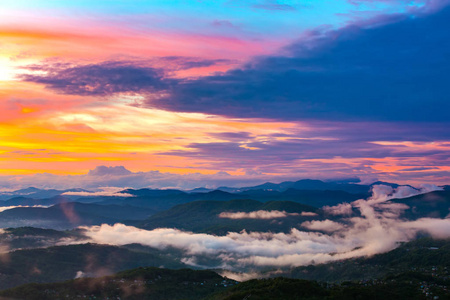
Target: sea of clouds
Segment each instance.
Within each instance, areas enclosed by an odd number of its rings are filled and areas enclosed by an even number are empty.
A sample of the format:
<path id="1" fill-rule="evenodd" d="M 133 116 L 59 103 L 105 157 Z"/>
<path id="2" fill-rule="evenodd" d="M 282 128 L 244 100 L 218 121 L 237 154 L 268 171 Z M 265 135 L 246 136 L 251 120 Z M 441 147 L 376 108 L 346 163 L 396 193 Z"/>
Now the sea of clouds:
<path id="1" fill-rule="evenodd" d="M 412 240 L 421 232 L 436 238 L 450 238 L 450 216 L 443 219 L 435 218 L 421 218 L 413 221 L 400 218 L 402 212 L 410 207 L 406 204 L 391 202 L 390 199 L 407 197 L 439 189 L 432 186 L 425 186 L 419 189 L 401 186 L 396 189 L 388 186 L 379 185 L 374 187 L 372 197 L 323 209 L 331 216 L 341 215 L 339 218 L 303 222 L 299 228 L 292 228 L 289 233 L 255 232 L 230 232 L 222 237 L 204 233 L 194 233 L 172 228 L 160 228 L 152 230 L 146 230 L 122 224 L 82 227 L 90 241 L 101 244 L 122 245 L 137 243 L 159 249 L 175 248 L 183 251 L 184 255 L 180 260 L 190 266 L 217 268 L 233 271 L 238 271 L 271 267 L 291 267 L 322 263 L 358 257 L 368 256 L 389 251 L 397 247 L 400 243 Z M 255 211 L 256 212 L 221 215 L 227 218 L 260 218 L 264 219 L 284 217 L 286 212 Z M 205 257 L 209 257 L 216 265 L 204 265 Z M 301 230 L 302 226 L 310 231 Z M 354 215 L 353 211 L 360 212 Z"/>

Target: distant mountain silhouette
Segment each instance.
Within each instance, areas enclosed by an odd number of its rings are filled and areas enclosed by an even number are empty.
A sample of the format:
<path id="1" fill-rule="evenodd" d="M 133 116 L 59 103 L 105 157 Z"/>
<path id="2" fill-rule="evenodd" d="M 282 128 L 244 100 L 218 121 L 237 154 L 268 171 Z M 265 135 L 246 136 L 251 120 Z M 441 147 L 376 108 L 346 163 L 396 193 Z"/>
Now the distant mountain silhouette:
<path id="1" fill-rule="evenodd" d="M 427 193 L 407 198 L 401 199 L 393 199 L 392 202 L 399 203 L 407 204 L 410 208 L 406 210 L 403 216 L 409 219 L 415 219 L 428 217 L 429 218 L 444 218 L 450 214 L 450 191 L 436 191 Z"/>
<path id="2" fill-rule="evenodd" d="M 138 226 L 149 230 L 162 227 L 175 228 L 197 232 L 217 234 L 225 234 L 229 231 L 239 232 L 243 230 L 252 231 L 258 231 L 287 232 L 300 223 L 304 221 L 320 218 L 320 212 L 317 208 L 310 206 L 288 201 L 270 201 L 265 203 L 254 200 L 245 200 L 217 201 L 197 201 L 175 206 L 169 210 L 158 213 L 150 217 Z M 296 213 L 299 215 L 292 215 L 283 218 L 265 219 L 232 219 L 218 217 L 222 212 L 251 212 L 260 211 L 284 211 L 288 213 Z M 319 214 L 316 216 L 301 216 L 301 212 L 313 212 Z M 274 224 L 273 220 L 277 220 Z"/>
<path id="3" fill-rule="evenodd" d="M 73 202 L 68 202 L 55 205 L 48 208 L 36 207 L 19 207 L 0 212 L 0 228 L 31 226 L 36 227 L 58 229 L 67 229 L 74 228 L 81 225 L 99 225 L 103 223 L 112 224 L 119 222 L 125 222 L 128 220 L 141 220 L 146 218 L 150 215 L 154 213 L 154 210 L 147 208 L 127 206 L 107 205 L 90 204 Z"/>
<path id="4" fill-rule="evenodd" d="M 205 200 L 210 201 L 219 201 L 240 200 L 250 199 L 264 202 L 269 201 L 291 201 L 318 207 L 325 205 L 335 205 L 344 202 L 349 202 L 368 197 L 368 194 L 355 194 L 337 190 L 333 191 L 329 190 L 306 190 L 288 189 L 282 192 L 258 189 L 232 193 L 220 190 L 216 190 L 208 192 L 193 192 L 189 193 L 176 190 L 156 190 L 142 189 L 140 190 L 126 190 L 126 192 L 137 196 L 135 197 L 122 198 L 118 197 L 94 197 L 90 199 L 84 199 L 84 202 L 88 200 L 93 201 L 97 198 L 98 204 L 113 204 L 122 205 L 127 204 L 140 207 L 148 207 L 160 211 L 168 209 L 176 205 L 197 201 Z"/>
<path id="5" fill-rule="evenodd" d="M 144 196 L 159 196 L 171 194 L 173 195 L 187 193 L 206 193 L 218 190 L 230 193 L 238 193 L 251 190 L 256 190 L 277 191 L 282 192 L 289 189 L 306 190 L 334 190 L 357 194 L 368 194 L 372 186 L 378 184 L 382 184 L 391 186 L 395 188 L 399 186 L 398 184 L 379 181 L 373 183 L 369 185 L 357 184 L 354 180 L 356 179 L 326 182 L 320 180 L 306 179 L 295 181 L 287 181 L 279 183 L 275 183 L 267 182 L 260 185 L 245 187 L 227 187 L 223 186 L 213 190 L 207 188 L 201 187 L 187 191 L 182 191 L 174 189 L 126 189 L 118 193 L 128 193 L 139 197 Z M 85 189 L 77 188 L 64 190 L 50 189 L 41 189 L 33 187 L 22 189 L 10 192 L 0 192 L 0 200 L 8 200 L 13 198 L 22 197 L 37 199 L 41 199 L 50 198 L 61 195 L 68 192 L 91 192 Z M 79 198 L 86 198 L 91 196 L 63 195 L 72 200 Z"/>
<path id="6" fill-rule="evenodd" d="M 0 200 L 6 200 L 11 199 L 17 197 L 25 197 L 29 198 L 38 199 L 50 198 L 61 195 L 67 192 L 88 192 L 87 190 L 79 188 L 63 190 L 49 189 L 40 189 L 33 187 L 29 187 L 29 188 L 17 190 L 12 192 L 6 192 L 0 193 Z M 68 198 L 72 198 L 69 195 Z"/>
<path id="7" fill-rule="evenodd" d="M 277 191 L 281 192 L 285 191 L 289 189 L 306 190 L 322 190 L 320 191 L 329 190 L 344 191 L 349 193 L 360 194 L 366 194 L 370 193 L 372 186 L 381 184 L 390 186 L 396 188 L 400 185 L 397 184 L 379 181 L 373 183 L 369 185 L 364 185 L 351 182 L 347 181 L 337 182 L 326 182 L 319 180 L 307 179 L 303 179 L 298 181 L 288 181 L 282 182 L 278 184 L 269 182 L 256 186 L 235 188 L 225 187 L 219 187 L 218 190 L 222 190 L 228 192 L 234 193 L 252 190 L 258 190 Z"/>

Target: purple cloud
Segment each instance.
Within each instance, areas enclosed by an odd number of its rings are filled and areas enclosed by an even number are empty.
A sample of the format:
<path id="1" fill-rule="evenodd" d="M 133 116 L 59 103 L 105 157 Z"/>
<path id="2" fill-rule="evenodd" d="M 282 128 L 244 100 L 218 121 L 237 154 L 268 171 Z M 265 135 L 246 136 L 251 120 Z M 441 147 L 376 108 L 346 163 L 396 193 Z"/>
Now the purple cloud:
<path id="1" fill-rule="evenodd" d="M 170 56 L 151 59 L 146 61 L 131 62 L 111 61 L 98 64 L 80 65 L 74 65 L 57 63 L 48 65 L 35 65 L 24 67 L 31 71 L 42 71 L 46 73 L 45 75 L 27 74 L 20 75 L 21 80 L 43 84 L 48 88 L 62 93 L 76 95 L 82 95 L 105 96 L 118 93 L 145 93 L 168 90 L 172 86 L 178 84 L 179 80 L 167 78 L 170 73 L 177 71 L 223 64 L 230 64 L 232 61 L 225 59 L 204 59 L 189 57 Z"/>
<path id="2" fill-rule="evenodd" d="M 91 176 L 112 176 L 129 175 L 133 173 L 122 166 L 109 167 L 105 166 L 98 166 L 94 169 L 89 171 L 88 175 Z"/>
<path id="3" fill-rule="evenodd" d="M 103 96 L 116 93 L 125 92 L 140 92 L 143 90 L 161 90 L 167 88 L 167 84 L 163 79 L 163 72 L 157 69 L 142 67 L 137 67 L 130 64 L 125 64 L 117 62 L 108 62 L 100 64 L 95 64 L 80 66 L 55 65 L 51 66 L 39 66 L 27 67 L 30 69 L 48 72 L 46 75 L 37 75 L 29 74 L 21 75 L 22 80 L 43 84 L 47 87 L 66 94 Z"/>
<path id="4" fill-rule="evenodd" d="M 251 117 L 290 120 L 374 121 L 411 122 L 448 122 L 447 112 L 450 108 L 447 96 L 450 92 L 446 77 L 450 70 L 448 55 L 450 47 L 450 7 L 434 13 L 428 13 L 433 2 L 413 14 L 381 15 L 369 21 L 359 21 L 338 30 L 320 29 L 306 33 L 299 41 L 281 50 L 281 54 L 256 58 L 245 66 L 221 74 L 189 80 L 168 79 L 165 72 L 177 70 L 176 65 L 181 69 L 206 66 L 224 62 L 214 61 L 201 61 L 177 57 L 158 59 L 149 64 L 156 67 L 148 67 L 131 63 L 107 62 L 102 64 L 70 67 L 41 67 L 48 75 L 23 75 L 22 80 L 40 83 L 63 93 L 100 96 L 124 92 L 134 92 L 144 94 L 156 91 L 163 95 L 157 99 L 151 96 L 145 105 L 173 111 L 198 112 L 246 118 Z M 169 65 L 168 70 L 162 70 L 164 65 Z"/>
<path id="5" fill-rule="evenodd" d="M 449 121 L 446 111 L 450 108 L 446 95 L 450 92 L 445 75 L 450 72 L 450 64 L 447 58 L 450 47 L 450 8 L 432 14 L 416 13 L 415 18 L 408 15 L 382 16 L 368 22 L 360 22 L 335 31 L 313 31 L 308 37 L 284 49 L 285 56 L 268 56 L 256 59 L 241 69 L 232 70 L 224 74 L 201 78 L 176 85 L 166 98 L 148 102 L 148 105 L 175 111 L 203 112 L 238 117 L 263 117 L 289 120 L 310 119 L 353 121 L 357 120 L 443 122 Z"/>

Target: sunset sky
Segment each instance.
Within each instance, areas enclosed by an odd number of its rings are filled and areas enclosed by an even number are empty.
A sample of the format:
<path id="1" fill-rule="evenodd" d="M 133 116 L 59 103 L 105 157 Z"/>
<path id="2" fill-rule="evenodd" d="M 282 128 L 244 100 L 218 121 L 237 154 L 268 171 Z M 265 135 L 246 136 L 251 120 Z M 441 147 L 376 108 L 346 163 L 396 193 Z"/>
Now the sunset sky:
<path id="1" fill-rule="evenodd" d="M 199 186 L 242 185 L 307 178 L 322 179 L 358 178 L 367 183 L 377 180 L 415 184 L 425 183 L 450 184 L 450 0 L 314 0 L 280 1 L 273 0 L 87 1 L 1 0 L 0 5 L 0 189 L 5 190 L 30 186 L 58 188 L 114 186 L 118 187 L 191 188 Z"/>

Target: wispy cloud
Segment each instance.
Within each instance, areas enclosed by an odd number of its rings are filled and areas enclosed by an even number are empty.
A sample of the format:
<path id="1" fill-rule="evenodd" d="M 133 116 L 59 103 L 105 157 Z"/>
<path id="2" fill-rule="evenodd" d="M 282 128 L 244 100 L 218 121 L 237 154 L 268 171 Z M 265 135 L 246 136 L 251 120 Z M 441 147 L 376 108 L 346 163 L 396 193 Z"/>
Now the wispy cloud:
<path id="1" fill-rule="evenodd" d="M 315 220 L 313 221 L 307 221 L 302 223 L 301 226 L 305 227 L 306 228 L 314 231 L 333 232 L 340 231 L 346 227 L 342 224 L 334 221 L 328 220 L 318 221 L 320 220 Z"/>
<path id="2" fill-rule="evenodd" d="M 148 3 L 145 7 L 164 6 L 167 14 L 155 15 L 135 11 L 130 15 L 121 13 L 111 18 L 101 14 L 94 18 L 77 18 L 70 9 L 63 17 L 59 11 L 40 11 L 41 15 L 22 3 L 23 11 L 0 11 L 0 35 L 11 53 L 1 62 L 3 70 L 21 66 L 24 73 L 12 84 L 2 84 L 0 99 L 2 143 L 0 151 L 1 173 L 21 176 L 5 177 L 4 186 L 32 184 L 33 180 L 44 186 L 63 186 L 66 178 L 44 173 L 82 174 L 98 165 L 106 164 L 123 165 L 142 174 L 120 174 L 108 179 L 97 176 L 91 184 L 84 175 L 74 176 L 72 184 L 130 186 L 131 177 L 136 180 L 135 187 L 142 187 L 146 181 L 154 187 L 192 187 L 194 182 L 182 183 L 186 173 L 214 174 L 211 181 L 197 174 L 194 178 L 204 178 L 208 185 L 235 183 L 237 178 L 250 182 L 265 180 L 264 174 L 279 174 L 283 178 L 325 177 L 332 173 L 405 182 L 422 181 L 444 183 L 450 179 L 447 85 L 444 75 L 450 68 L 447 58 L 450 14 L 449 1 L 434 1 L 368 0 L 338 1 L 340 5 L 320 9 L 327 1 L 317 1 L 306 10 L 296 1 L 249 0 L 218 2 L 207 6 L 216 8 L 215 13 L 198 14 L 201 2 L 189 1 L 178 6 Z M 219 178 L 219 171 L 241 176 L 230 179 Z M 317 18 L 315 8 L 327 18 Z M 42 174 L 30 177 L 20 175 L 38 173 Z"/>
<path id="3" fill-rule="evenodd" d="M 72 191 L 66 192 L 60 195 L 74 196 L 78 196 L 91 197 L 99 196 L 120 197 L 134 197 L 136 196 L 128 193 L 121 192 L 126 188 L 124 187 L 98 187 L 99 191 L 94 192 L 84 191 L 76 192 L 78 191 Z"/>
<path id="4" fill-rule="evenodd" d="M 94 95 L 99 96 L 110 95 L 116 93 L 126 92 L 157 91 L 165 89 L 168 85 L 163 79 L 163 74 L 161 70 L 150 68 L 137 68 L 132 65 L 128 65 L 121 62 L 107 62 L 100 64 L 95 64 L 79 66 L 62 65 L 46 66 L 29 66 L 27 70 L 45 72 L 45 75 L 41 75 L 27 74 L 21 75 L 22 80 L 43 84 L 48 87 L 62 93 L 80 95 Z"/>
<path id="5" fill-rule="evenodd" d="M 29 207 L 34 207 L 47 208 L 48 206 L 37 205 L 31 206 L 25 206 L 20 205 L 16 206 L 4 206 L 0 207 L 0 212 L 1 212 L 12 209 L 16 208 Z"/>
<path id="6" fill-rule="evenodd" d="M 314 264 L 356 257 L 367 256 L 388 251 L 397 247 L 400 242 L 408 241 L 414 238 L 418 232 L 425 232 L 436 238 L 450 238 L 450 219 L 442 219 L 424 218 L 413 221 L 404 220 L 399 217 L 404 207 L 399 209 L 398 205 L 387 201 L 393 192 L 384 186 L 378 186 L 372 197 L 367 200 L 359 200 L 351 204 L 356 209 L 360 211 L 360 216 L 343 218 L 339 223 L 329 220 L 302 223 L 313 232 L 306 232 L 293 228 L 290 233 L 250 232 L 230 232 L 224 236 L 219 236 L 181 231 L 176 229 L 162 228 L 149 231 L 121 224 L 84 227 L 85 233 L 93 242 L 118 245 L 134 243 L 139 243 L 160 249 L 171 247 L 181 249 L 185 252 L 184 260 L 194 264 L 199 256 L 210 255 L 220 260 L 216 267 L 233 270 L 241 270 L 245 267 L 255 267 L 272 266 L 287 267 Z"/>
<path id="7" fill-rule="evenodd" d="M 219 214 L 220 219 L 221 218 L 238 219 L 268 219 L 285 218 L 291 216 L 297 216 L 301 214 L 295 213 L 288 213 L 285 211 L 279 211 L 275 210 L 271 211 L 258 210 L 260 211 L 246 212 L 223 212 Z"/>
<path id="8" fill-rule="evenodd" d="M 272 11 L 295 11 L 296 9 L 294 6 L 283 3 L 280 3 L 280 1 L 272 0 L 265 0 L 258 3 L 251 6 L 256 9 L 260 9 Z"/>

